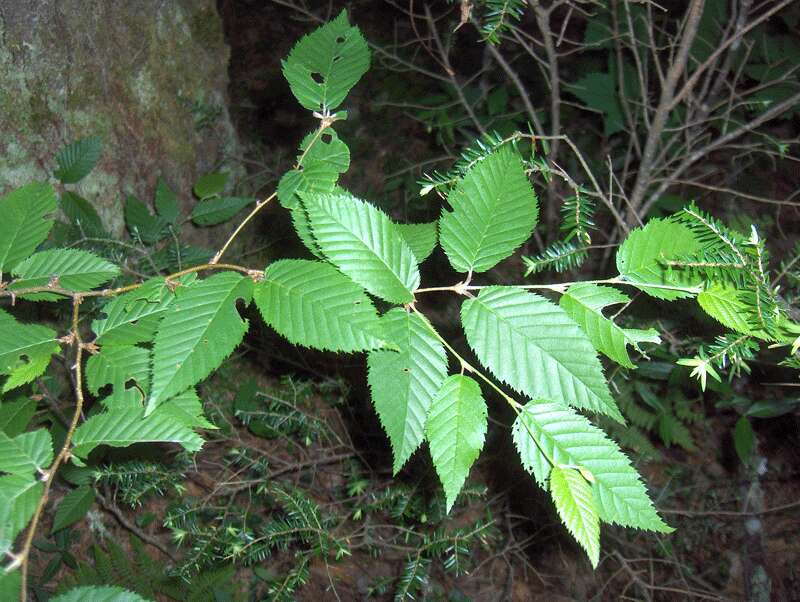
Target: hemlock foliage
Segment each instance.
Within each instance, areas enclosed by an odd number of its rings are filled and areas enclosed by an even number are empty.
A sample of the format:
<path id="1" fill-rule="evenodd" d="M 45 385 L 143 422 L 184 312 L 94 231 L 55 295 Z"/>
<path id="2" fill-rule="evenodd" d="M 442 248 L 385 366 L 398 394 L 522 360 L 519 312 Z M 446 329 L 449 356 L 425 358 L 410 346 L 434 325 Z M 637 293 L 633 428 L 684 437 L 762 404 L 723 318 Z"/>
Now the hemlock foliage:
<path id="1" fill-rule="evenodd" d="M 631 232 L 616 253 L 618 276 L 601 281 L 532 286 L 549 292 L 532 292 L 526 284 L 475 286 L 471 279 L 508 258 L 534 233 L 540 209 L 528 176 L 533 161 L 522 158 L 515 143 L 527 135 L 481 140 L 450 173 L 431 177 L 422 193 L 435 189 L 448 198 L 437 224 L 398 224 L 377 207 L 336 186 L 339 175 L 350 166 L 350 151 L 332 127 L 346 115 L 333 112 L 369 67 L 368 43 L 344 14 L 299 41 L 282 66 L 296 100 L 319 119 L 319 127 L 301 141 L 296 165 L 280 181 L 276 198 L 291 214 L 298 235 L 316 259 L 279 259 L 261 270 L 223 264 L 196 248 L 170 245 L 149 257 L 158 271 L 172 273 L 140 282 L 121 279 L 119 266 L 89 251 L 57 248 L 36 251 L 48 237 L 58 205 L 52 186 L 35 182 L 0 197 L 0 294 L 15 301 L 72 303 L 72 322 L 58 329 L 22 322 L 0 309 L 0 367 L 3 395 L 43 375 L 54 354 L 62 350 L 75 362 L 75 427 L 56 436 L 44 428 L 11 427 L 23 408 L 18 401 L 3 397 L 1 409 L 10 412 L 0 442 L 0 545 L 8 553 L 35 513 L 55 469 L 83 464 L 98 446 L 125 447 L 139 443 L 170 443 L 196 453 L 204 443 L 197 429 L 213 428 L 194 389 L 239 346 L 250 325 L 242 313 L 253 301 L 264 321 L 293 344 L 342 353 L 367 352 L 368 378 L 375 409 L 391 443 L 396 474 L 425 441 L 445 493 L 447 511 L 452 507 L 485 443 L 488 422 L 487 399 L 501 398 L 517 412 L 511 433 L 523 466 L 552 497 L 559 516 L 596 566 L 600 556 L 600 521 L 667 534 L 672 529 L 660 518 L 637 471 L 615 443 L 581 411 L 625 422 L 609 387 L 601 358 L 633 370 L 639 346 L 660 341 L 658 331 L 622 327 L 602 311 L 631 301 L 617 286 L 634 288 L 663 301 L 698 298 L 699 307 L 732 332 L 684 361 L 703 384 L 726 366 L 744 369 L 760 343 L 789 347 L 797 334 L 768 278 L 766 249 L 754 228 L 748 237 L 734 232 L 691 205 L 673 217 L 652 220 Z M 168 237 L 179 218 L 176 196 L 160 181 L 154 213 L 133 197 L 125 205 L 130 235 L 151 245 Z M 417 306 L 427 293 L 446 291 L 465 296 L 460 317 L 466 340 L 481 364 L 473 367 L 442 336 Z M 213 173 L 195 186 L 198 203 L 190 218 L 200 225 L 222 223 L 253 203 L 253 199 L 222 196 L 228 176 Z M 586 252 L 569 240 L 587 241 L 592 214 L 578 197 L 565 204 L 566 241 L 540 258 L 528 260 L 529 273 L 568 266 L 567 251 Z M 272 493 L 287 510 L 287 525 L 314 523 L 317 528 L 301 536 L 325 555 L 334 548 L 312 503 L 277 488 Z M 89 138 L 66 148 L 58 157 L 55 175 L 65 185 L 82 179 L 99 158 L 100 142 Z M 419 266 L 438 245 L 464 280 L 450 287 L 422 288 Z M 486 2 L 485 37 L 494 44 L 508 19 L 519 19 L 519 3 Z M 141 600 L 137 595 L 115 588 L 83 588 L 61 595 L 57 600 Z M 56 519 L 62 529 L 95 500 L 83 486 L 63 502 Z M 65 193 L 60 206 L 72 221 L 103 226 L 91 206 Z M 2 587 L 20 588 L 17 569 L 27 558 L 12 555 Z M 100 315 L 87 327 L 80 319 L 82 304 L 95 303 Z M 420 555 L 409 563 L 409 589 L 429 559 Z M 88 392 L 102 399 L 87 414 Z"/>

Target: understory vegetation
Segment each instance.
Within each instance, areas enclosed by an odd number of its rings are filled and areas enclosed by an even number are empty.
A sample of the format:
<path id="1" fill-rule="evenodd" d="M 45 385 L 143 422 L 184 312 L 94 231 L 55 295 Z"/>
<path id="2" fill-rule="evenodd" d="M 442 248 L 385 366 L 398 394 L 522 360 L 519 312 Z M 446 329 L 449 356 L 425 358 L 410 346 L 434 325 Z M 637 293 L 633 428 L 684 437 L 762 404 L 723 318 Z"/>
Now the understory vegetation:
<path id="1" fill-rule="evenodd" d="M 289 156 L 261 140 L 247 140 L 258 168 L 240 181 L 219 170 L 199 177 L 190 191 L 175 191 L 160 177 L 151 199 L 124 198 L 124 233 L 112 232 L 79 187 L 108 149 L 91 133 L 71 141 L 52 159 L 52 179 L 1 191 L 0 218 L 0 599 L 121 602 L 333 599 L 528 600 L 563 595 L 578 599 L 780 599 L 797 587 L 797 546 L 774 538 L 796 536 L 797 383 L 800 355 L 797 141 L 800 112 L 800 12 L 796 3 L 692 0 L 685 10 L 652 2 L 472 1 L 340 6 L 277 0 L 270 9 L 304 33 L 281 58 L 281 94 L 302 127 Z M 193 235 L 211 230 L 218 244 L 209 250 Z M 220 113 L 193 106 L 205 128 Z"/>

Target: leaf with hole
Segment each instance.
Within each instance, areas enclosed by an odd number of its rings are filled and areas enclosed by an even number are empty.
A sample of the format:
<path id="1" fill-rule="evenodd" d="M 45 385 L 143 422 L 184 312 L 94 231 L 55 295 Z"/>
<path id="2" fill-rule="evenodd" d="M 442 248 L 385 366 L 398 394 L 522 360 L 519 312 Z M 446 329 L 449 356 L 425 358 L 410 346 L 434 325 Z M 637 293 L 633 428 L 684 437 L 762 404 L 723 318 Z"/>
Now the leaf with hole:
<path id="1" fill-rule="evenodd" d="M 102 387 L 111 384 L 115 393 L 120 393 L 126 389 L 129 382 L 133 380 L 133 386 L 138 389 L 145 397 L 149 390 L 150 372 L 150 353 L 148 349 L 132 345 L 104 346 L 89 358 L 86 364 L 85 372 L 87 388 L 93 395 L 97 395 Z"/>
<path id="2" fill-rule="evenodd" d="M 333 193 L 338 177 L 350 167 L 350 154 L 349 149 L 332 128 L 310 132 L 300 144 L 296 167 L 286 172 L 280 181 L 277 190 L 278 199 L 282 206 L 288 209 L 294 209 L 299 204 L 299 196 L 303 193 Z"/>
<path id="3" fill-rule="evenodd" d="M 155 335 L 159 323 L 176 298 L 171 286 L 167 285 L 165 278 L 159 277 L 145 281 L 139 288 L 114 298 L 101 308 L 101 317 L 92 322 L 92 329 L 96 336 L 95 343 L 102 345 L 132 345 L 151 341 Z M 191 283 L 196 279 L 196 274 L 190 274 L 172 282 L 178 289 Z"/>
<path id="4" fill-rule="evenodd" d="M 347 13 L 343 10 L 336 18 L 303 37 L 293 48 L 286 60 L 282 61 L 283 74 L 287 80 L 294 95 L 303 107 L 309 110 L 327 113 L 339 106 L 350 90 L 369 68 L 370 58 L 368 45 L 358 28 L 350 25 L 348 21 Z"/>
<path id="5" fill-rule="evenodd" d="M 236 307 L 237 300 L 242 300 L 246 306 L 252 298 L 253 281 L 233 272 L 223 272 L 182 288 L 160 323 L 153 345 L 153 361 L 151 389 L 147 404 L 148 413 L 152 412 L 160 403 L 198 383 L 216 369 L 241 341 L 248 327 L 248 322 L 240 317 Z"/>
<path id="6" fill-rule="evenodd" d="M 60 350 L 55 331 L 39 324 L 23 324 L 18 322 L 8 313 L 0 309 L 0 374 L 8 376 L 2 387 L 2 391 L 6 392 L 32 381 L 43 373 L 49 364 L 51 356 Z"/>

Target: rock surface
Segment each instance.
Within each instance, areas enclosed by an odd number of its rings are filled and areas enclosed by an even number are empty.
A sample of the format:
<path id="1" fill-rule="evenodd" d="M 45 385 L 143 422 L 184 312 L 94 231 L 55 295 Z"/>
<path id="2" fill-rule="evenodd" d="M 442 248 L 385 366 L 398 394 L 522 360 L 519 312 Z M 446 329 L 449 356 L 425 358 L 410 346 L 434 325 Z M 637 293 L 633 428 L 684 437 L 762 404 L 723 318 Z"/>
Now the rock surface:
<path id="1" fill-rule="evenodd" d="M 186 215 L 194 204 L 190 188 L 199 175 L 217 169 L 242 173 L 238 140 L 227 109 L 228 63 L 229 51 L 214 0 L 133 0 L 127 3 L 104 0 L 3 0 L 0 4 L 0 194 L 32 180 L 52 180 L 55 153 L 66 144 L 93 134 L 103 138 L 103 155 L 95 169 L 75 190 L 94 203 L 109 232 L 117 236 L 123 232 L 123 199 L 130 193 L 150 204 L 159 175 L 177 194 Z M 194 232 L 190 237 L 194 242 L 213 244 L 211 232 Z"/>

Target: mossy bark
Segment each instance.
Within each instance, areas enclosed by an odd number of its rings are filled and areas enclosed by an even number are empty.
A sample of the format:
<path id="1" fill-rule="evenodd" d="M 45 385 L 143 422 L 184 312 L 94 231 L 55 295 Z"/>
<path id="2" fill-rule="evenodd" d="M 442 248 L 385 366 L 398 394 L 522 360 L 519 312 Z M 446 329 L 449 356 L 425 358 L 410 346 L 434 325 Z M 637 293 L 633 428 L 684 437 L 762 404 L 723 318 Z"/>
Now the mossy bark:
<path id="1" fill-rule="evenodd" d="M 237 137 L 227 111 L 228 50 L 214 0 L 135 0 L 127 3 L 102 0 L 6 0 L 0 4 L 0 194 L 34 179 L 50 180 L 56 152 L 67 143 L 86 136 L 98 135 L 104 140 L 104 153 L 95 170 L 78 187 L 77 192 L 94 202 L 108 229 L 118 235 L 123 231 L 122 202 L 128 193 L 149 202 L 160 175 L 177 193 L 187 214 L 192 205 L 191 186 L 200 174 L 219 168 L 243 174 Z M 211 234 L 195 232 L 190 238 L 199 243 L 212 244 Z"/>

